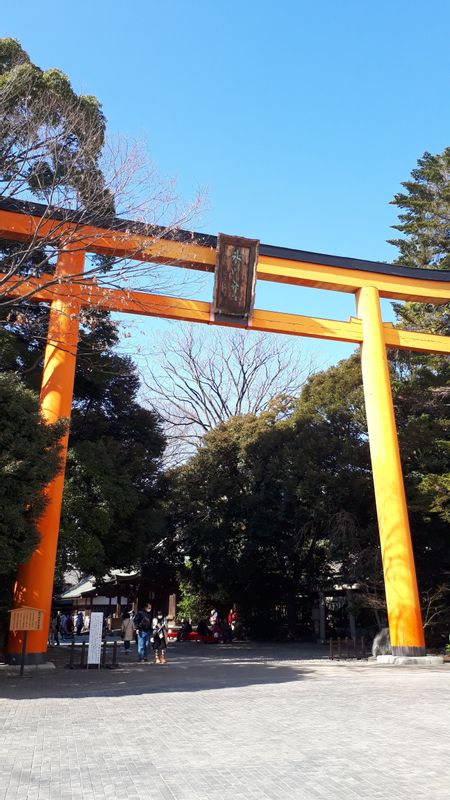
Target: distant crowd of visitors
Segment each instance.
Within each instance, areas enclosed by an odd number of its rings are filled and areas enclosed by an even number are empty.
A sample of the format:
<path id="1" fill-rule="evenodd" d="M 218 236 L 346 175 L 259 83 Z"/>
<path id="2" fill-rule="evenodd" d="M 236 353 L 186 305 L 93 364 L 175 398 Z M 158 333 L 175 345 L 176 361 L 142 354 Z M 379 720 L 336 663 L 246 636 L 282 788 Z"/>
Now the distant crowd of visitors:
<path id="1" fill-rule="evenodd" d="M 77 637 L 89 629 L 89 617 L 81 611 L 73 613 L 68 613 L 57 611 L 52 614 L 50 623 L 49 636 L 49 645 L 59 645 L 61 640 L 72 639 L 76 633 Z"/>
<path id="2" fill-rule="evenodd" d="M 126 611 L 122 616 L 121 634 L 124 644 L 124 654 L 129 655 L 131 642 L 135 640 L 137 645 L 138 658 L 139 662 L 148 662 L 148 654 L 151 644 L 154 654 L 155 664 L 166 664 L 166 657 L 168 630 L 167 622 L 162 612 L 158 611 L 156 616 L 152 616 L 152 604 L 148 603 L 136 614 Z M 59 646 L 61 641 L 71 640 L 89 631 L 89 616 L 81 611 L 74 613 L 68 613 L 57 611 L 52 614 L 49 633 L 49 644 Z M 104 635 L 108 630 L 108 619 L 104 619 Z"/>
<path id="3" fill-rule="evenodd" d="M 197 626 L 197 633 L 201 636 L 206 638 L 211 637 L 219 643 L 228 643 L 233 640 L 238 619 L 236 608 L 231 608 L 227 615 L 223 615 L 215 608 L 211 610 L 209 620 L 209 626 L 205 619 L 200 620 Z M 179 638 L 181 640 L 185 638 L 182 634 Z M 182 623 L 182 632 L 183 630 L 183 621 Z"/>
<path id="4" fill-rule="evenodd" d="M 142 609 L 135 613 L 131 611 L 125 611 L 122 616 L 121 635 L 124 645 L 124 654 L 129 656 L 132 642 L 136 641 L 138 662 L 148 662 L 150 650 L 153 650 L 154 664 L 165 664 L 167 659 L 168 625 L 163 613 L 159 611 L 153 616 L 151 603 L 147 602 Z M 89 631 L 90 616 L 81 611 L 70 613 L 57 611 L 52 614 L 49 633 L 49 645 L 59 645 L 61 641 L 70 640 Z M 200 620 L 197 626 L 197 634 L 207 640 L 211 638 L 219 643 L 226 643 L 232 641 L 238 619 L 236 609 L 232 607 L 227 615 L 221 615 L 217 609 L 211 609 L 209 623 L 205 620 Z M 182 641 L 188 638 L 188 634 L 192 632 L 192 625 L 186 620 L 182 620 L 180 629 L 177 636 L 178 641 Z M 108 620 L 104 619 L 104 634 L 108 629 Z"/>

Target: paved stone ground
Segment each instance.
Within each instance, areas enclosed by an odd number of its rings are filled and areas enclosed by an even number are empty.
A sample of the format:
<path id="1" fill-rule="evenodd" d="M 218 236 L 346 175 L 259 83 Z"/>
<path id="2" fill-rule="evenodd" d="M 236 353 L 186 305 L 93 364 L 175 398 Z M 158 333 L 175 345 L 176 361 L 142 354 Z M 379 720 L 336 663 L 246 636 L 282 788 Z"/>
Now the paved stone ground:
<path id="1" fill-rule="evenodd" d="M 37 800 L 126 798 L 130 800 L 354 800 L 429 798 L 447 800 L 450 796 L 450 668 L 397 667 L 361 662 L 325 662 L 323 648 L 275 647 L 247 645 L 209 646 L 188 643 L 171 646 L 168 666 L 131 663 L 116 671 L 70 671 L 61 667 L 67 656 L 58 651 L 59 669 L 21 678 L 0 668 L 0 800 Z"/>

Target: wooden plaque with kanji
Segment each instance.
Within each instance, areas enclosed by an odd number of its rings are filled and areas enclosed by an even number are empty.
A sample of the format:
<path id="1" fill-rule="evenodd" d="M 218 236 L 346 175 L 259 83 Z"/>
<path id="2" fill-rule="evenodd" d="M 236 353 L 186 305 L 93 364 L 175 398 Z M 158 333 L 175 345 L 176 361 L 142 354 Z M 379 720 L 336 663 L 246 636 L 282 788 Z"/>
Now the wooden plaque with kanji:
<path id="1" fill-rule="evenodd" d="M 231 319 L 235 323 L 240 320 L 245 324 L 253 309 L 256 279 L 256 272 L 258 257 L 259 241 L 250 239 L 219 234 L 217 241 L 213 311 L 215 321 Z"/>

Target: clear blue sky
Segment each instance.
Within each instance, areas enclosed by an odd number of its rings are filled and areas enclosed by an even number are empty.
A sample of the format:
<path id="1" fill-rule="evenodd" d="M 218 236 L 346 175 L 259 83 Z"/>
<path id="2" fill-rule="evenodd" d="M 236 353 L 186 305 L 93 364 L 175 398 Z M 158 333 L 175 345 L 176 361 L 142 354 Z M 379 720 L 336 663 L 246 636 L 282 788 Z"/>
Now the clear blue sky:
<path id="1" fill-rule="evenodd" d="M 37 65 L 64 69 L 77 91 L 98 96 L 112 130 L 148 138 L 151 154 L 161 173 L 177 177 L 181 193 L 188 199 L 200 184 L 209 190 L 209 206 L 197 228 L 259 238 L 262 242 L 376 260 L 393 260 L 396 251 L 386 243 L 397 214 L 388 203 L 424 151 L 439 152 L 450 143 L 449 62 L 450 6 L 441 0 L 379 0 L 374 4 L 353 0 L 305 2 L 301 0 L 184 0 L 72 3 L 27 1 L 2 7 L 2 34 L 17 37 Z M 344 319 L 354 311 L 351 297 L 264 284 L 258 288 L 257 306 Z M 352 346 L 313 342 L 309 347 L 331 362 L 350 353 Z"/>

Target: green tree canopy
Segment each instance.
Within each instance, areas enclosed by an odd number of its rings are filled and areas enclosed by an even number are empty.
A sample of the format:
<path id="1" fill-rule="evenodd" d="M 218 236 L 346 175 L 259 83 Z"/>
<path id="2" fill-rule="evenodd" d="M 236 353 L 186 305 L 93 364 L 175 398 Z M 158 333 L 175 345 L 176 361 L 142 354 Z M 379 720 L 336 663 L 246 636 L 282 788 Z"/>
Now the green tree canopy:
<path id="1" fill-rule="evenodd" d="M 165 443 L 157 415 L 141 407 L 136 399 L 139 383 L 135 368 L 130 359 L 120 357 L 110 350 L 99 351 L 94 343 L 97 334 L 91 332 L 84 337 L 77 369 L 61 527 L 60 554 L 61 562 L 66 568 L 72 567 L 101 576 L 111 569 L 139 567 L 148 550 L 158 536 L 161 459 Z"/>
<path id="2" fill-rule="evenodd" d="M 90 328 L 81 328 L 75 380 L 59 550 L 59 570 L 74 568 L 101 577 L 112 568 L 138 567 L 158 528 L 161 460 L 165 442 L 156 413 L 145 409 L 138 403 L 139 379 L 131 359 L 119 356 L 114 350 L 119 338 L 116 327 L 108 316 L 95 312 L 89 322 Z M 45 315 L 29 323 L 20 321 L 0 331 L 0 367 L 5 379 L 15 380 L 16 373 L 31 389 L 40 387 L 43 348 L 45 341 Z"/>
<path id="3" fill-rule="evenodd" d="M 0 626 L 3 630 L 6 625 L 6 610 L 11 607 L 11 592 L 13 580 L 18 566 L 29 558 L 38 540 L 37 522 L 44 509 L 45 501 L 42 491 L 43 485 L 52 480 L 57 471 L 59 460 L 59 440 L 64 430 L 65 424 L 47 425 L 41 417 L 38 408 L 38 396 L 24 385 L 18 377 L 12 374 L 0 374 L 0 553 Z"/>
<path id="4" fill-rule="evenodd" d="M 202 446 L 194 457 L 174 475 L 169 512 L 169 532 L 175 537 L 182 557 L 188 559 L 189 568 L 186 576 L 193 586 L 219 600 L 236 601 L 244 614 L 255 623 L 259 618 L 268 621 L 277 603 L 287 606 L 291 629 L 294 629 L 296 596 L 317 586 L 321 576 L 326 576 L 329 567 L 330 541 L 334 538 L 337 515 L 354 507 L 359 485 L 367 483 L 367 445 L 349 425 L 345 425 L 346 435 L 342 435 L 343 416 L 325 418 L 302 409 L 288 420 L 279 421 L 274 409 L 258 416 L 250 415 L 232 418 L 206 435 Z M 362 496 L 359 505 L 363 513 Z"/>
<path id="5" fill-rule="evenodd" d="M 52 232 L 44 234 L 40 225 L 40 236 L 24 242 L 2 240 L 0 244 L 0 269 L 19 286 L 26 275 L 53 274 L 56 253 L 61 247 L 80 237 L 81 227 L 86 218 L 104 218 L 114 214 L 115 202 L 111 182 L 103 168 L 106 123 L 99 101 L 93 96 L 77 95 L 65 73 L 57 69 L 43 70 L 32 62 L 18 41 L 10 38 L 0 39 L 0 198 L 11 201 L 38 201 L 44 208 L 35 207 L 35 214 L 43 221 L 55 207 L 59 209 L 61 219 Z M 112 266 L 111 259 L 95 256 L 90 259 L 85 271 L 90 273 L 103 272 Z M 69 213 L 75 213 L 76 224 L 70 231 L 64 224 Z M 5 306 L 7 299 L 3 278 L 0 284 L 0 295 Z M 10 300 L 9 305 L 21 308 L 22 318 L 27 305 Z"/>
<path id="6" fill-rule="evenodd" d="M 400 211 L 398 224 L 393 226 L 402 236 L 389 241 L 400 250 L 396 263 L 427 269 L 433 268 L 450 270 L 450 148 L 446 148 L 441 154 L 433 155 L 427 152 L 418 160 L 416 168 L 412 170 L 411 179 L 402 183 L 404 191 L 396 194 L 392 202 Z M 426 330 L 444 335 L 450 335 L 450 303 L 434 306 L 432 304 L 407 303 L 394 305 L 400 323 L 405 327 L 415 330 Z"/>
<path id="7" fill-rule="evenodd" d="M 36 199 L 56 206 L 90 210 L 105 214 L 114 210 L 114 200 L 106 185 L 99 163 L 105 139 L 105 119 L 99 102 L 95 97 L 79 95 L 74 91 L 67 76 L 58 69 L 43 70 L 32 62 L 18 41 L 7 37 L 0 40 L 0 130 L 0 193 L 8 198 Z"/>
<path id="8" fill-rule="evenodd" d="M 414 533 L 419 582 L 426 592 L 436 593 L 440 587 L 445 586 L 449 589 L 450 560 L 448 556 L 450 511 L 450 357 L 437 355 L 406 352 L 393 352 L 390 360 L 394 371 L 394 389 L 397 400 L 397 421 L 401 440 L 412 527 Z M 398 262 L 424 268 L 450 269 L 450 148 L 446 148 L 441 154 L 426 153 L 419 159 L 410 179 L 402 184 L 405 191 L 396 195 L 392 201 L 400 210 L 398 225 L 394 226 L 403 236 L 391 241 L 400 251 Z M 434 306 L 433 304 L 407 303 L 394 305 L 400 326 L 450 336 L 450 303 Z"/>
<path id="9" fill-rule="evenodd" d="M 0 548 L 2 555 L 0 563 L 0 573 L 8 575 L 30 555 L 37 540 L 36 523 L 44 508 L 44 498 L 41 491 L 43 483 L 49 482 L 56 474 L 58 463 L 58 441 L 64 429 L 64 424 L 49 425 L 44 422 L 39 413 L 37 396 L 21 382 L 19 378 L 12 375 L 0 374 L 0 417 L 2 421 L 0 428 Z"/>

